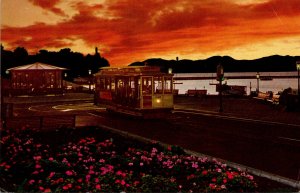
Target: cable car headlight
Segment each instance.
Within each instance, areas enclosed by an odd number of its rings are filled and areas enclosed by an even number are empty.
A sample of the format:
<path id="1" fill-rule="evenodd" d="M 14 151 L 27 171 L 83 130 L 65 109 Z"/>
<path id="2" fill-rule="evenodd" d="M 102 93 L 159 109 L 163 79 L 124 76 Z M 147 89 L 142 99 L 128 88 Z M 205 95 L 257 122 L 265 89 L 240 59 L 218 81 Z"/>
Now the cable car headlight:
<path id="1" fill-rule="evenodd" d="M 161 98 L 157 98 L 156 101 L 156 103 L 161 103 Z"/>

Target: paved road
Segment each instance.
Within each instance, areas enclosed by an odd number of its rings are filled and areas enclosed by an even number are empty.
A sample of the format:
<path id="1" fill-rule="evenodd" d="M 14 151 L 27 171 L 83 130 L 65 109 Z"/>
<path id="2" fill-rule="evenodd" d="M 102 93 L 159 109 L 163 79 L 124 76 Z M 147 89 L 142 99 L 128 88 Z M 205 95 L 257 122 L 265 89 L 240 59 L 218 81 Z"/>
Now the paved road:
<path id="1" fill-rule="evenodd" d="M 22 106 L 15 110 L 21 114 L 32 112 L 45 115 L 50 114 L 78 114 L 76 121 L 76 126 L 104 125 L 130 132 L 152 139 L 161 141 L 166 143 L 179 145 L 185 148 L 245 165 L 266 171 L 297 180 L 299 174 L 300 164 L 300 127 L 297 122 L 288 123 L 268 120 L 269 119 L 252 119 L 248 117 L 237 117 L 234 115 L 221 115 L 215 112 L 207 111 L 198 112 L 193 110 L 189 113 L 183 112 L 176 112 L 162 120 L 143 120 L 108 114 L 101 108 L 95 107 L 90 103 L 66 103 L 62 104 L 52 103 L 42 104 Z M 90 113 L 97 108 L 97 115 Z"/>

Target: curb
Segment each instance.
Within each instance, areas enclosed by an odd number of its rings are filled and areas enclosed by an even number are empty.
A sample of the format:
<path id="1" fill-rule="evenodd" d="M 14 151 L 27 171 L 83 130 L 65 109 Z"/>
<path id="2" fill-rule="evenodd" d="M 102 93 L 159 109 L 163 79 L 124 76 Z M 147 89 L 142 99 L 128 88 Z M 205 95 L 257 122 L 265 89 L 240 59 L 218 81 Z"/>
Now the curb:
<path id="1" fill-rule="evenodd" d="M 300 191 L 300 181 L 295 180 L 291 179 L 281 176 L 264 171 L 247 166 L 240 164 L 232 162 L 215 157 L 200 153 L 187 149 L 183 149 L 186 153 L 195 156 L 203 158 L 205 157 L 209 159 L 210 160 L 216 160 L 226 164 L 231 167 L 235 168 L 236 169 L 241 169 L 245 171 L 260 177 L 266 178 L 292 187 L 294 188 L 298 188 Z M 153 140 L 134 134 L 133 134 L 129 132 L 123 131 L 116 129 L 103 125 L 99 125 L 99 127 L 112 132 L 113 133 L 119 134 L 125 137 L 136 139 L 142 142 L 151 143 Z M 155 140 L 157 143 L 166 148 L 171 145 L 169 144 Z"/>

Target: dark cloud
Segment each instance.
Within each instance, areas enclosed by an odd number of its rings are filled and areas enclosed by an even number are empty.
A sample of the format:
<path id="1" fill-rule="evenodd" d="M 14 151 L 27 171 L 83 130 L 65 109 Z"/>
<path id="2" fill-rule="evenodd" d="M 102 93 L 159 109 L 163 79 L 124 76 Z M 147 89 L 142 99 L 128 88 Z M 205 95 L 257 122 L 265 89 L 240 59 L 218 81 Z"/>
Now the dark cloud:
<path id="1" fill-rule="evenodd" d="M 35 5 L 40 7 L 44 9 L 52 12 L 59 15 L 64 16 L 65 16 L 65 13 L 60 9 L 55 7 L 58 3 L 62 1 L 63 0 L 28 0 Z"/>

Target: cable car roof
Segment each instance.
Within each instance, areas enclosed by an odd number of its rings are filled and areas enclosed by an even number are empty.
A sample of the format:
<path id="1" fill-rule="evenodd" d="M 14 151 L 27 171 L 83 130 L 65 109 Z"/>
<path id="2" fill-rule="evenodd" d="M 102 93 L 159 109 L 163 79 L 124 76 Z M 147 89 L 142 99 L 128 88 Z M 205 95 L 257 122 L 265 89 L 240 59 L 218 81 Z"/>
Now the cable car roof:
<path id="1" fill-rule="evenodd" d="M 154 66 L 129 66 L 127 67 L 104 67 L 100 68 L 100 72 L 99 72 L 94 75 L 115 75 L 130 76 L 149 75 L 168 75 L 172 76 L 172 74 L 170 74 L 164 73 L 160 71 L 160 67 Z"/>

